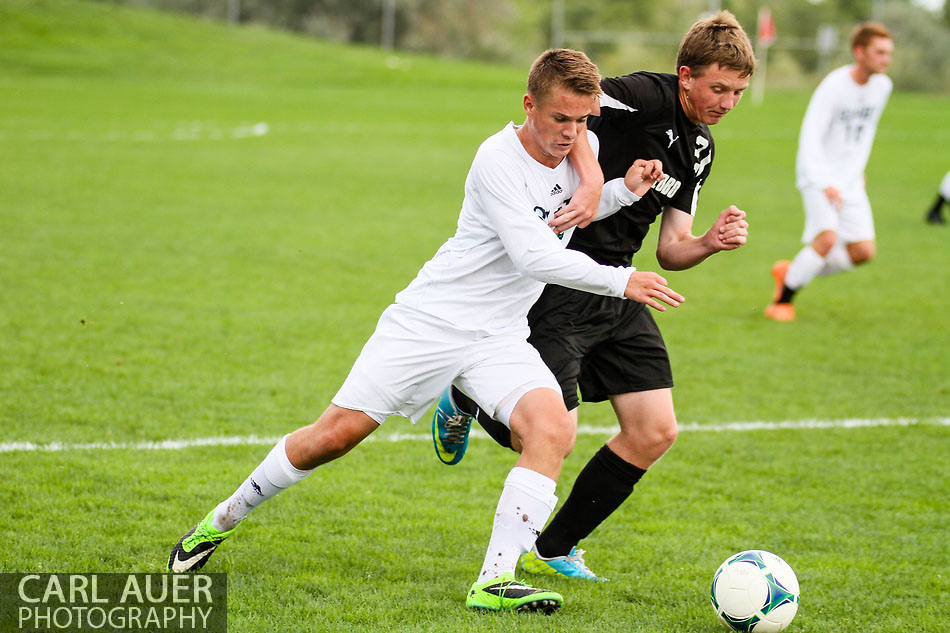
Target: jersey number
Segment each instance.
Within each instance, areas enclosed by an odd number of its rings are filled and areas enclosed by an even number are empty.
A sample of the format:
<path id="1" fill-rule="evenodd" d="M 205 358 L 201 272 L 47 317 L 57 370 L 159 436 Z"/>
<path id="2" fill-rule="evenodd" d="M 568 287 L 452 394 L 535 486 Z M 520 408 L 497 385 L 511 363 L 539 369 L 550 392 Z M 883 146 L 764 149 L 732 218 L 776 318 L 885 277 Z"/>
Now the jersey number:
<path id="1" fill-rule="evenodd" d="M 699 176 L 703 170 L 711 161 L 711 152 L 707 152 L 705 156 L 702 156 L 703 151 L 709 147 L 709 140 L 702 136 L 696 136 L 696 143 L 697 147 L 694 152 L 694 156 L 697 161 L 694 165 L 694 172 L 695 176 Z"/>
<path id="2" fill-rule="evenodd" d="M 848 124 L 845 128 L 845 136 L 846 142 L 858 143 L 860 139 L 864 127 L 862 124 L 852 125 Z"/>

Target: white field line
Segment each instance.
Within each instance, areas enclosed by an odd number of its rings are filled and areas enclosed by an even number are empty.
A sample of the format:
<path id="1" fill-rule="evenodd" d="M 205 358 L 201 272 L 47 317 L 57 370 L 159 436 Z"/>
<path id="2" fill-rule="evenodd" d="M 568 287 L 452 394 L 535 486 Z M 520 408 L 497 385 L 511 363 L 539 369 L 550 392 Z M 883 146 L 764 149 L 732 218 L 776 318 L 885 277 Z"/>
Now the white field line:
<path id="1" fill-rule="evenodd" d="M 417 135 L 431 130 L 431 124 L 405 122 L 379 123 L 347 121 L 325 122 L 241 122 L 235 125 L 212 121 L 182 121 L 152 128 L 87 130 L 42 128 L 18 127 L 0 128 L 0 141 L 55 142 L 104 142 L 135 143 L 181 141 L 197 141 L 242 139 L 275 135 L 362 135 L 384 133 L 391 135 Z M 479 137 L 492 132 L 494 128 L 487 128 L 483 125 L 463 124 L 452 126 L 446 133 Z"/>
<path id="2" fill-rule="evenodd" d="M 53 441 L 45 443 L 21 442 L 0 442 L 0 453 L 27 452 L 97 451 L 106 450 L 180 450 L 196 447 L 204 447 L 264 445 L 269 446 L 277 443 L 280 436 L 225 436 L 190 439 L 135 442 L 106 442 L 74 443 Z M 874 427 L 917 426 L 950 426 L 950 418 L 929 418 L 925 419 L 899 418 L 889 419 L 803 420 L 772 422 L 740 422 L 713 424 L 688 423 L 680 425 L 680 432 L 732 432 L 801 429 L 854 429 Z M 405 441 L 431 441 L 429 433 L 386 433 L 370 436 L 368 441 L 398 442 Z M 597 426 L 579 425 L 578 435 L 613 435 L 616 431 L 616 426 Z M 472 438 L 487 439 L 488 435 L 477 429 L 472 431 Z"/>
<path id="3" fill-rule="evenodd" d="M 93 142 L 131 142 L 135 143 L 150 142 L 242 139 L 265 136 L 273 131 L 268 122 L 242 123 L 235 126 L 228 126 L 209 122 L 195 121 L 180 123 L 173 128 L 160 129 L 116 130 L 93 132 L 87 132 L 76 130 L 0 130 L 0 141 L 45 141 L 66 142 L 70 141 Z"/>

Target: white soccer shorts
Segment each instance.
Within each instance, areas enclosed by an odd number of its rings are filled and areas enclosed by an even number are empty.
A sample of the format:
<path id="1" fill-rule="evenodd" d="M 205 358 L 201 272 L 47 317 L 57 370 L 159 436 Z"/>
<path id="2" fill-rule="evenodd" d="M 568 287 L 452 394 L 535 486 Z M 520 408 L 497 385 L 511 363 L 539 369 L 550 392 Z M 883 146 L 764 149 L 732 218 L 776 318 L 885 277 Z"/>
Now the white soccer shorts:
<path id="1" fill-rule="evenodd" d="M 874 223 L 870 203 L 864 188 L 860 188 L 847 192 L 841 192 L 844 203 L 840 210 L 834 207 L 821 189 L 811 187 L 801 190 L 806 218 L 802 239 L 803 244 L 810 244 L 819 233 L 832 229 L 845 244 L 875 239 Z"/>
<path id="2" fill-rule="evenodd" d="M 560 396 L 559 385 L 534 348 L 526 341 L 527 325 L 508 334 L 487 335 L 458 329 L 446 321 L 404 305 L 393 304 L 384 311 L 373 334 L 364 346 L 344 383 L 331 401 L 339 407 L 363 411 L 380 424 L 390 415 L 397 415 L 417 421 L 452 382 L 475 400 L 489 413 L 506 423 L 519 398 L 536 387 L 550 388 Z"/>

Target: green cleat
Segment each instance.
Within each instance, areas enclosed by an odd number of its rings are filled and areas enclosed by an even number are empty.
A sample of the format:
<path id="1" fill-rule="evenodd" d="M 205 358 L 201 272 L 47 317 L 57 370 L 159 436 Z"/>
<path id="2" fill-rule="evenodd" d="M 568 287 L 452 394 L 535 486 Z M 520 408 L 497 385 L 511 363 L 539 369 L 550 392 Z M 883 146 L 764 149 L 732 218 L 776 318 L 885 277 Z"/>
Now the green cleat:
<path id="1" fill-rule="evenodd" d="M 234 532 L 235 528 L 228 531 L 222 532 L 214 528 L 211 524 L 214 513 L 213 509 L 202 521 L 183 536 L 174 547 L 169 558 L 168 569 L 175 573 L 195 572 L 202 568 L 220 543 Z"/>
<path id="2" fill-rule="evenodd" d="M 555 592 L 534 588 L 516 581 L 512 573 L 506 573 L 499 577 L 481 583 L 475 582 L 469 592 L 465 605 L 470 608 L 496 611 L 541 612 L 547 615 L 556 612 L 563 604 L 563 597 Z"/>

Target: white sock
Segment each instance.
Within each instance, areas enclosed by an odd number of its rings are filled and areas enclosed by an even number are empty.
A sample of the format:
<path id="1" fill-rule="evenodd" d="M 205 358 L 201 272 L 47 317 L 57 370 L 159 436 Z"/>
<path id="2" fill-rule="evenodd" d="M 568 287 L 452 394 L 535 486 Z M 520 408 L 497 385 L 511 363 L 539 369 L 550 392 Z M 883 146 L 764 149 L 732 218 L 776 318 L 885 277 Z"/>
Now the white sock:
<path id="1" fill-rule="evenodd" d="M 835 273 L 853 269 L 855 267 L 847 250 L 847 245 L 838 239 L 825 258 L 825 265 L 818 274 L 820 276 L 830 275 Z"/>
<path id="2" fill-rule="evenodd" d="M 480 582 L 498 577 L 507 572 L 514 572 L 519 556 L 531 548 L 557 503 L 555 492 L 556 482 L 548 477 L 524 467 L 515 467 L 509 472 L 497 506 L 489 545 L 479 577 Z"/>
<path id="3" fill-rule="evenodd" d="M 223 531 L 232 530 L 257 506 L 295 483 L 303 480 L 312 470 L 303 471 L 293 467 L 286 453 L 286 436 L 284 436 L 270 452 L 261 463 L 231 496 L 217 506 L 211 524 L 216 529 Z"/>
<path id="4" fill-rule="evenodd" d="M 810 246 L 806 246 L 798 253 L 792 261 L 786 274 L 785 281 L 785 285 L 792 290 L 798 290 L 809 284 L 813 279 L 822 270 L 825 265 L 825 259 L 821 256 Z"/>

